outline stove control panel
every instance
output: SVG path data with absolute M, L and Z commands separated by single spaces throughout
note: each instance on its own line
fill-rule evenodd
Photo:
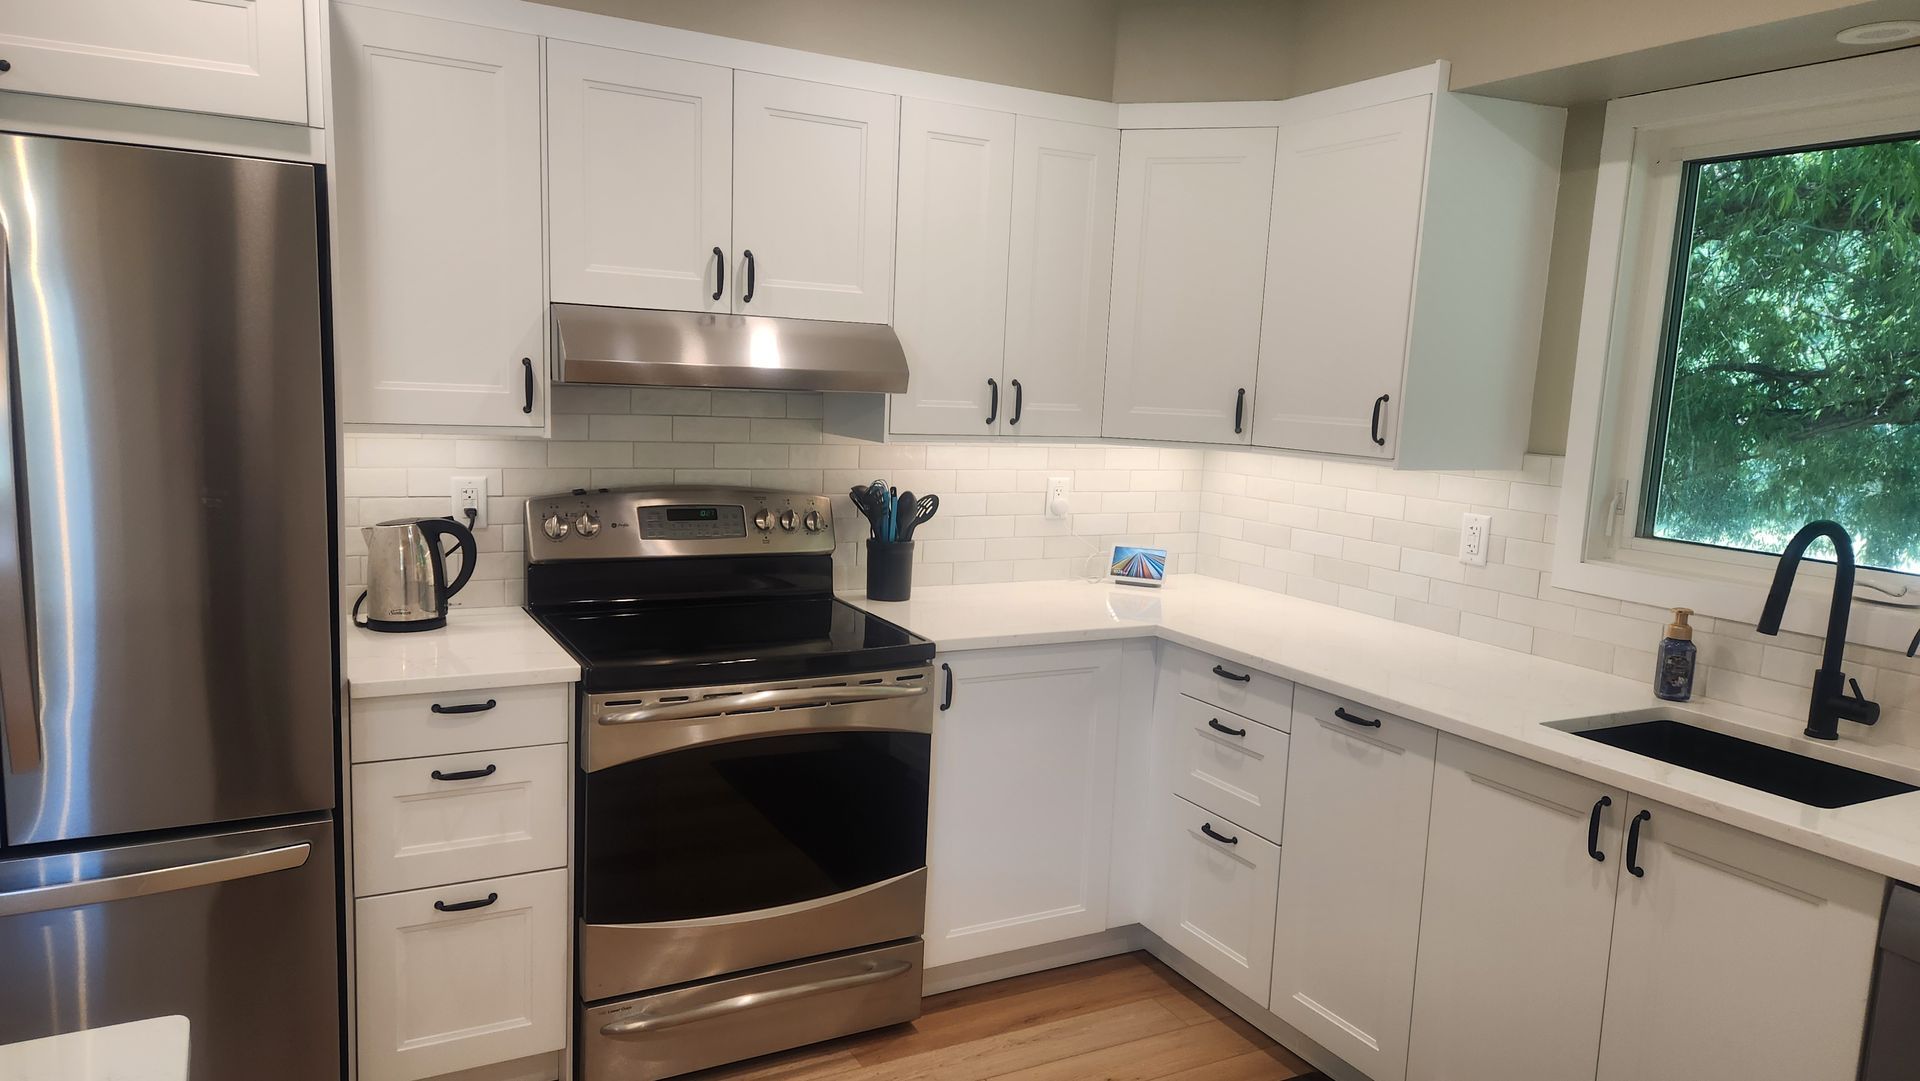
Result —
M 664 487 L 641 489 L 579 489 L 564 494 L 531 498 L 526 505 L 528 562 L 760 554 L 831 554 L 834 546 L 831 502 L 823 495 L 750 488 Z

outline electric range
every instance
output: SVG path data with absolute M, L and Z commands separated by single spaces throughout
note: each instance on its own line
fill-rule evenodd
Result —
M 576 492 L 527 501 L 527 608 L 580 662 L 575 880 L 578 1074 L 586 1081 L 648 1081 L 913 1018 L 919 1011 L 933 687 L 933 643 L 832 597 L 833 520 L 825 496 L 742 488 L 660 488 Z

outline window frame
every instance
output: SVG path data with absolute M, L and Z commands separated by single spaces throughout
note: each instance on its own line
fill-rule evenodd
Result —
M 1738 621 L 1756 620 L 1778 558 L 1768 555 L 1637 535 L 1648 499 L 1647 482 L 1675 261 L 1686 257 L 1683 192 L 1688 179 L 1688 163 L 1911 134 L 1920 126 L 1920 55 L 1899 51 L 1616 100 L 1608 104 L 1597 179 L 1592 238 L 1577 350 L 1566 471 L 1554 551 L 1555 586 L 1646 605 L 1690 607 L 1706 615 Z M 1895 604 L 1855 606 L 1850 641 L 1903 650 L 1920 619 L 1920 602 L 1920 574 L 1862 570 L 1856 597 L 1893 601 L 1885 592 L 1906 592 Z M 1810 585 L 1797 591 L 1784 625 L 1802 633 L 1823 634 L 1827 591 Z M 1831 565 L 1809 561 L 1801 578 L 1831 582 Z

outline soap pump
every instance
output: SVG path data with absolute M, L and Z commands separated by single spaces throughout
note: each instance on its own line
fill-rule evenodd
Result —
M 1673 611 L 1674 621 L 1667 625 L 1657 652 L 1654 690 L 1657 697 L 1671 701 L 1685 701 L 1691 698 L 1697 650 L 1692 640 L 1693 630 L 1687 620 L 1693 610 L 1677 607 Z

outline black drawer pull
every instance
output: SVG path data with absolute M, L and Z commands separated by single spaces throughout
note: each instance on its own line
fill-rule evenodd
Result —
M 1239 840 L 1238 836 L 1230 837 L 1224 836 L 1212 829 L 1210 823 L 1203 823 L 1201 830 L 1206 836 L 1220 843 L 1236 846 Z
M 1252 680 L 1250 674 L 1236 673 L 1226 670 L 1222 665 L 1216 665 L 1211 669 L 1215 675 L 1228 680 L 1244 683 L 1248 683 Z
M 990 392 L 990 403 L 989 412 L 985 421 L 986 425 L 991 426 L 997 422 L 999 411 L 999 387 L 996 379 L 989 377 L 987 381 Z
M 753 252 L 749 249 L 743 252 L 746 268 L 745 290 L 742 296 L 742 304 L 751 303 L 755 294 L 756 278 L 756 260 Z
M 436 900 L 433 907 L 438 911 L 448 913 L 468 911 L 486 907 L 495 903 L 498 899 L 498 893 L 489 893 L 485 898 L 449 904 L 443 901 Z
M 494 709 L 497 704 L 496 700 L 490 699 L 483 703 L 448 706 L 435 703 L 430 706 L 430 711 L 436 714 L 449 715 L 469 714 L 483 712 Z
M 949 710 L 953 702 L 954 684 L 954 676 L 950 664 L 942 663 L 941 667 L 945 677 L 944 694 L 939 710 L 944 711 Z
M 532 414 L 534 401 L 534 375 L 532 362 L 530 357 L 523 357 L 524 379 L 524 396 L 523 413 Z
M 1595 862 L 1604 862 L 1606 858 L 1605 853 L 1598 848 L 1598 834 L 1603 809 L 1612 805 L 1611 797 L 1603 795 L 1592 807 L 1587 836 L 1587 852 Z
M 1246 388 L 1239 388 L 1236 395 L 1236 401 L 1234 413 L 1234 431 L 1235 435 L 1243 433 L 1244 408 L 1246 395 Z
M 497 766 L 492 763 L 483 768 L 446 773 L 436 770 L 431 772 L 432 779 L 436 781 L 459 781 L 483 778 L 493 775 L 497 770 Z
M 718 301 L 722 298 L 724 291 L 725 257 L 722 249 L 716 246 L 711 250 L 715 260 L 716 288 L 709 298 L 714 301 Z
M 1365 719 L 1348 712 L 1342 707 L 1336 707 L 1334 712 L 1336 717 L 1352 724 L 1364 727 L 1378 728 L 1382 727 L 1382 721 L 1378 719 Z
M 1213 718 L 1208 721 L 1208 726 L 1215 730 L 1232 736 L 1244 738 L 1247 733 L 1247 729 L 1237 729 L 1224 726 L 1217 718 Z
M 1384 446 L 1386 442 L 1385 438 L 1380 434 L 1380 428 L 1382 416 L 1382 410 L 1389 401 L 1389 395 L 1383 393 L 1375 400 L 1372 411 L 1370 426 L 1370 439 L 1376 446 Z
M 1022 415 L 1024 395 L 1021 380 L 1015 379 L 1010 381 L 1010 385 L 1014 393 L 1014 407 L 1008 422 L 1010 426 L 1019 424 Z
M 1628 872 L 1636 877 L 1644 877 L 1645 869 L 1638 865 L 1638 853 L 1641 825 L 1652 818 L 1650 811 L 1642 809 L 1635 817 L 1630 826 L 1625 858 Z

